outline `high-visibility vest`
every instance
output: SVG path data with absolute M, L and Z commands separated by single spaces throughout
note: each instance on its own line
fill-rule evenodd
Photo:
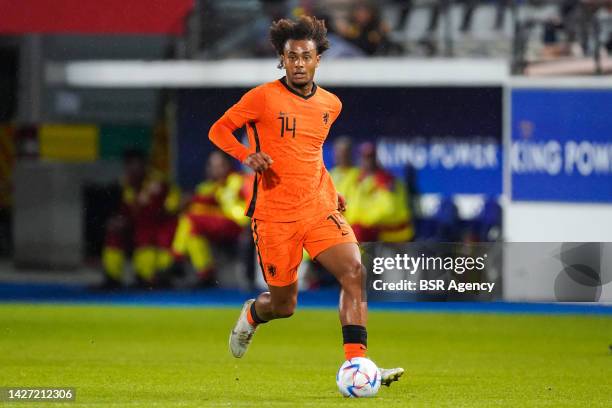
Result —
M 153 217 L 172 215 L 176 214 L 179 210 L 181 194 L 180 189 L 174 184 L 169 182 L 161 173 L 155 172 L 149 172 L 142 184 L 141 188 L 137 190 L 123 181 L 121 182 L 122 188 L 122 212 L 126 215 L 138 217 Z
M 383 170 L 379 170 L 371 175 L 360 174 L 356 182 L 349 190 L 347 194 L 347 209 L 345 216 L 349 223 L 369 228 L 374 228 L 378 230 L 378 239 L 385 242 L 399 242 L 411 240 L 414 235 L 408 203 L 408 196 L 404 183 Z
M 367 175 L 360 173 L 355 183 L 350 186 L 347 193 L 347 209 L 345 215 L 346 219 L 352 224 L 358 224 L 369 228 L 378 226 L 382 221 L 390 216 L 393 211 L 393 195 L 389 183 L 393 178 L 385 172 L 380 171 L 376 173 Z
M 348 195 L 353 187 L 357 182 L 359 177 L 360 171 L 357 167 L 351 166 L 336 166 L 330 170 L 330 174 L 337 192 L 341 194 L 348 200 Z
M 412 240 L 414 236 L 414 230 L 411 217 L 408 192 L 404 182 L 395 178 L 394 183 L 393 194 L 394 210 L 391 215 L 382 221 L 379 230 L 379 240 L 383 242 L 404 242 Z
M 205 181 L 199 184 L 196 188 L 188 211 L 197 214 L 206 214 L 224 216 L 242 226 L 248 224 L 249 220 L 244 214 L 245 198 L 243 194 L 244 184 L 245 180 L 243 176 L 237 173 L 231 173 L 223 182 L 213 181 Z

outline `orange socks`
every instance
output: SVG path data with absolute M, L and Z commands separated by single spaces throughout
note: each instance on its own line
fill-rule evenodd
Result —
M 347 343 L 343 345 L 344 349 L 344 352 L 346 361 L 356 357 L 365 357 L 366 355 L 367 348 L 362 344 L 356 343 Z
M 260 318 L 257 314 L 255 306 L 255 302 L 253 302 L 247 312 L 247 320 L 250 325 L 254 327 L 256 327 L 260 324 L 262 323 L 266 323 L 267 321 Z
M 247 320 L 250 325 L 254 327 L 255 327 L 259 324 L 254 321 L 254 320 L 251 313 L 251 308 L 249 308 L 249 310 L 247 312 Z
M 367 349 L 367 332 L 365 326 L 355 325 L 346 325 L 342 327 L 344 347 L 344 350 L 346 361 L 356 357 L 365 357 Z

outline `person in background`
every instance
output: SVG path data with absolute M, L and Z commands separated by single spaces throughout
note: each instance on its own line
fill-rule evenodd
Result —
M 362 50 L 367 55 L 378 55 L 401 54 L 402 51 L 401 46 L 392 42 L 388 37 L 389 27 L 382 21 L 380 7 L 374 2 L 362 0 L 355 3 L 351 10 L 348 22 L 338 22 L 338 30 L 344 38 Z
M 580 18 L 581 14 L 580 2 L 576 0 L 564 0 L 558 3 L 558 14 L 547 19 L 544 25 L 542 33 L 542 42 L 544 46 L 541 52 L 542 57 L 547 58 L 557 58 L 572 55 L 572 44 L 576 43 L 579 39 Z
M 172 245 L 172 252 L 175 262 L 174 268 L 178 268 L 187 255 L 196 272 L 201 286 L 215 286 L 214 259 L 210 244 L 231 245 L 237 243 L 239 236 L 249 222 L 249 218 L 244 215 L 244 206 L 249 195 L 249 188 L 244 176 L 234 171 L 228 155 L 218 151 L 214 151 L 209 155 L 206 166 L 206 180 L 198 184 L 187 207 L 180 216 L 177 229 Z
M 373 143 L 368 142 L 360 145 L 360 167 L 357 182 L 353 183 L 347 194 L 345 217 L 352 226 L 360 242 L 371 242 L 375 241 L 390 242 L 403 242 L 412 240 L 414 234 L 408 202 L 408 194 L 404 183 L 380 167 L 376 157 L 376 149 Z
M 314 13 L 323 20 L 327 29 L 327 34 L 330 45 L 330 49 L 326 52 L 325 57 L 326 59 L 363 57 L 367 54 L 357 46 L 346 39 L 341 35 L 339 33 L 334 20 L 331 16 L 323 11 Z
M 115 214 L 109 220 L 106 227 L 105 243 L 102 253 L 102 263 L 106 277 L 105 288 L 120 287 L 127 254 L 131 253 L 133 267 L 139 284 L 143 286 L 151 286 L 155 284 L 156 271 L 169 267 L 172 261 L 170 248 L 176 225 L 176 216 L 180 203 L 180 190 L 158 172 L 147 169 L 146 155 L 140 150 L 129 150 L 124 153 L 124 173 L 120 182 L 121 194 L 121 202 Z
M 333 146 L 334 148 L 334 160 L 335 166 L 329 171 L 337 191 L 347 200 L 347 195 L 357 182 L 360 171 L 353 163 L 352 150 L 352 142 L 350 138 L 346 136 L 343 136 L 336 139 Z
M 256 20 L 251 39 L 252 43 L 252 55 L 259 58 L 263 57 L 265 58 L 274 56 L 274 49 L 269 45 L 268 28 L 271 23 L 280 19 L 288 17 L 296 12 L 301 11 L 294 9 L 295 1 L 281 0 L 259 0 L 262 16 Z

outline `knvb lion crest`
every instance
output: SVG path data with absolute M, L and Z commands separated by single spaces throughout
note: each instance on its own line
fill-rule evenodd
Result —
M 323 120 L 324 124 L 328 124 L 329 118 L 329 113 L 327 112 L 326 111 L 323 115 Z
M 274 277 L 276 274 L 277 269 L 275 265 L 273 264 L 267 264 L 266 266 L 266 270 L 269 276 Z

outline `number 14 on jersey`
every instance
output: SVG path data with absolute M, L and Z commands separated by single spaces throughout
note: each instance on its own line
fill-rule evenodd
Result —
M 292 137 L 295 138 L 296 124 L 296 117 L 291 117 L 286 113 L 281 111 L 277 119 L 281 121 L 280 134 L 280 138 L 284 137 L 286 131 L 288 132 L 292 132 Z

